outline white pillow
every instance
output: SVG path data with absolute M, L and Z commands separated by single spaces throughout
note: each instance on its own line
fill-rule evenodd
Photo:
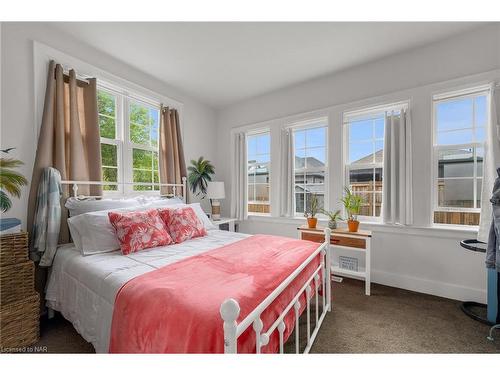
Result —
M 108 218 L 108 210 L 100 211 L 86 213 L 75 216 L 68 219 L 68 226 L 74 228 L 79 234 L 79 240 L 80 246 L 78 246 L 77 241 L 73 235 L 73 231 L 71 231 L 75 247 L 84 255 L 89 255 L 108 252 L 120 249 L 120 245 L 117 239 L 115 231 Z M 116 210 L 120 211 L 124 210 Z
M 141 201 L 137 198 L 117 199 L 90 199 L 80 200 L 74 197 L 71 197 L 66 200 L 65 206 L 69 211 L 71 217 L 90 212 L 108 210 L 127 208 L 135 207 L 141 205 Z
M 122 209 L 114 209 L 90 212 L 68 218 L 68 224 L 73 238 L 73 232 L 77 232 L 78 240 L 73 239 L 76 248 L 84 255 L 89 255 L 114 251 L 120 249 L 120 244 L 117 238 L 115 230 L 109 220 L 108 213 L 112 211 L 115 212 L 123 212 L 140 211 L 146 209 L 143 205 Z
M 82 249 L 81 235 L 74 223 L 73 220 L 68 219 L 67 221 L 69 229 L 73 243 L 77 249 L 78 249 L 81 253 Z
M 108 213 L 112 211 L 119 212 L 123 212 L 140 211 L 153 208 L 178 207 L 185 206 L 185 204 L 169 204 L 165 201 L 159 202 L 156 201 L 144 206 L 138 206 L 121 209 L 112 209 L 99 211 L 89 212 L 68 218 L 68 223 L 75 246 L 84 256 L 114 251 L 120 249 L 120 244 L 117 238 L 115 230 L 109 220 Z M 209 219 L 202 209 L 199 203 L 195 203 L 187 205 L 193 208 L 194 212 L 203 224 L 206 230 L 216 229 L 215 225 Z
M 168 198 L 157 195 L 143 195 L 135 197 L 140 201 L 141 204 L 147 205 L 153 203 L 162 203 L 166 205 L 171 204 L 183 204 L 183 202 L 181 198 L 177 197 Z

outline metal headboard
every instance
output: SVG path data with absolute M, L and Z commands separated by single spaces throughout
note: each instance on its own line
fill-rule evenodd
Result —
M 173 193 L 169 194 L 161 194 L 160 190 L 158 193 L 162 196 L 170 197 L 174 196 L 178 196 L 178 190 L 179 188 L 182 195 L 182 199 L 185 204 L 187 201 L 187 190 L 186 177 L 182 177 L 182 183 L 180 184 L 147 183 L 121 182 L 95 181 L 62 180 L 61 183 L 63 185 L 71 185 L 72 187 L 73 197 L 79 197 L 78 190 L 79 185 L 84 185 L 88 186 L 92 185 L 109 186 L 125 186 L 129 185 L 136 186 L 147 186 L 170 187 Z M 103 196 L 84 196 L 84 198 L 99 198 Z M 137 195 L 141 193 L 141 191 L 137 191 Z M 123 195 L 127 195 L 125 192 Z

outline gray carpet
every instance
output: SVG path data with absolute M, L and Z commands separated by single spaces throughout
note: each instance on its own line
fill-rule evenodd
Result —
M 364 295 L 363 283 L 355 280 L 344 279 L 344 283 L 333 283 L 333 312 L 328 314 L 312 349 L 312 353 L 500 353 L 500 332 L 496 333 L 497 341 L 491 342 L 486 339 L 489 327 L 473 320 L 463 314 L 457 301 L 421 294 L 375 284 L 372 285 L 372 295 L 368 297 Z M 82 339 L 69 322 L 57 314 L 55 319 L 42 322 L 40 340 L 35 346 L 45 348 L 50 353 L 93 353 L 93 347 Z M 293 350 L 293 337 L 287 345 L 287 351 Z

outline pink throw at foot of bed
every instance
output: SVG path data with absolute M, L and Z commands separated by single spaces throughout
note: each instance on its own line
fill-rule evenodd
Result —
M 227 297 L 237 299 L 241 309 L 238 323 L 246 316 L 318 248 L 318 243 L 274 236 L 256 235 L 184 260 L 137 277 L 126 283 L 117 294 L 114 308 L 109 351 L 113 353 L 224 353 L 223 322 L 219 312 L 220 306 Z M 319 254 L 261 315 L 265 331 L 284 309 L 320 264 Z M 238 353 L 255 353 L 255 335 L 251 325 L 238 339 Z M 278 352 L 279 340 L 277 329 L 271 336 L 269 344 L 262 348 L 262 352 Z M 284 333 L 285 341 L 292 332 L 294 327 L 294 312 L 292 308 L 285 319 L 286 328 Z M 305 303 L 304 296 L 301 305 L 303 311 Z

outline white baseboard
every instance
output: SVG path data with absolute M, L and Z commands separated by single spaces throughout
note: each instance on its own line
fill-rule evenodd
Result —
M 462 301 L 473 301 L 482 303 L 486 303 L 487 295 L 487 290 L 470 288 L 462 285 L 451 284 L 432 280 L 417 278 L 409 276 L 385 272 L 372 269 L 372 282 L 384 285 L 442 297 Z

